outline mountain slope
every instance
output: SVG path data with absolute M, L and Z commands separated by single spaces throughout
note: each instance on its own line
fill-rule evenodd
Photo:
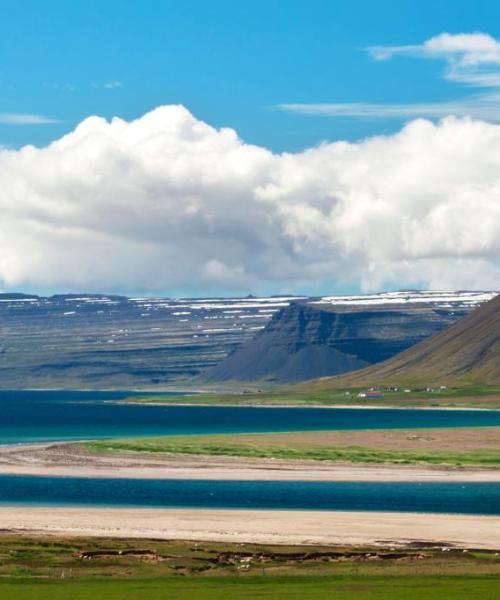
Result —
M 393 292 L 368 296 L 334 297 L 314 300 L 310 299 L 293 302 L 287 307 L 276 313 L 266 327 L 251 340 L 237 349 L 218 365 L 200 376 L 205 381 L 212 382 L 229 381 L 265 381 L 277 383 L 291 383 L 319 377 L 331 376 L 362 368 L 386 360 L 447 327 L 485 301 L 491 298 L 494 294 L 474 292 Z
M 259 297 L 208 299 L 130 298 L 101 294 L 70 294 L 45 297 L 21 294 L 0 294 L 0 388 L 59 388 L 128 389 L 169 385 L 187 380 L 222 361 L 236 347 L 253 338 L 256 332 L 262 329 L 274 313 L 287 306 L 295 297 Z
M 489 384 L 500 384 L 500 296 L 497 296 L 448 328 L 384 362 L 340 377 L 318 379 L 302 384 L 301 389 L 316 390 L 349 386 L 409 384 L 424 385 L 447 385 L 472 383 Z

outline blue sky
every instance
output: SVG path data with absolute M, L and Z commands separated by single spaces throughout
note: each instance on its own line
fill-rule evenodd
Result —
M 276 105 L 322 103 L 403 103 L 451 101 L 464 95 L 463 86 L 443 79 L 444 62 L 415 60 L 402 56 L 389 61 L 374 61 L 364 48 L 371 46 L 399 46 L 420 43 L 444 31 L 452 33 L 486 31 L 495 38 L 500 35 L 500 6 L 489 0 L 376 0 L 241 1 L 236 0 L 128 1 L 2 0 L 0 26 L 0 113 L 42 115 L 58 122 L 42 124 L 0 124 L 0 144 L 16 147 L 29 143 L 43 145 L 69 131 L 87 115 L 120 116 L 130 120 L 161 104 L 181 103 L 210 125 L 234 127 L 245 141 L 277 150 L 296 151 L 325 140 L 352 139 L 398 130 L 405 118 L 374 118 L 313 116 L 278 110 Z
M 409 288 L 456 289 L 500 289 L 500 5 L 490 0 L 146 0 L 0 0 L 0 289 L 48 292 L 90 291 L 171 295 L 217 295 L 259 293 L 301 293 L 324 294 Z

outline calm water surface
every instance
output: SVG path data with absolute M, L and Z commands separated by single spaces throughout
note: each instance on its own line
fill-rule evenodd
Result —
M 28 505 L 162 507 L 277 509 L 397 511 L 500 515 L 500 483 L 393 483 L 347 482 L 227 481 L 75 478 L 63 478 L 0 475 L 0 504 Z
M 135 394 L 128 391 L 104 392 L 0 391 L 0 443 L 135 436 L 213 433 L 382 428 L 462 427 L 500 426 L 500 411 L 456 411 L 389 409 L 352 409 L 216 407 L 131 405 L 112 403 Z M 461 513 L 500 515 L 500 483 L 412 483 L 241 481 L 155 480 L 88 478 L 64 478 L 0 475 L 0 504 L 55 505 L 279 509 L 403 511 Z
M 383 409 L 351 409 L 228 407 L 128 405 L 111 402 L 133 395 L 135 392 L 27 391 L 0 391 L 0 443 L 6 443 L 135 436 L 160 435 L 295 431 L 308 430 L 338 430 L 404 428 L 500 426 L 500 411 Z

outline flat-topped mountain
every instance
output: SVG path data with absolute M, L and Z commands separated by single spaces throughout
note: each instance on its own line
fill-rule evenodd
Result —
M 410 384 L 417 385 L 446 385 L 476 383 L 481 384 L 500 384 L 500 294 L 448 328 L 390 359 L 380 364 L 338 377 L 321 379 L 303 384 L 309 389 L 325 389 L 345 386 L 384 385 Z
M 264 327 L 271 317 L 298 297 L 198 298 L 194 299 L 136 298 L 102 294 L 71 294 L 46 297 L 11 293 L 0 295 L 0 388 L 130 388 L 159 386 L 188 380 L 220 362 L 236 347 L 249 340 Z
M 154 387 L 192 381 L 194 386 L 203 381 L 264 381 L 286 383 L 341 373 L 385 360 L 447 326 L 491 297 L 489 293 L 396 292 L 367 296 L 308 298 L 294 296 L 178 299 L 160 298 L 133 298 L 102 294 L 72 294 L 47 297 L 19 294 L 0 294 L 0 388 L 22 387 L 41 388 L 117 388 Z
M 348 372 L 381 362 L 413 346 L 424 339 L 444 329 L 495 295 L 489 292 L 419 292 L 410 291 L 385 293 L 363 296 L 329 297 L 318 299 L 303 299 L 295 301 L 275 314 L 267 326 L 250 341 L 240 346 L 218 365 L 203 375 L 203 379 L 210 382 L 227 381 L 271 381 L 277 383 L 289 383 Z

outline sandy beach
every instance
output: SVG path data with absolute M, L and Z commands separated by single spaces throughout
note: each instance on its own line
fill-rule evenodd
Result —
M 42 444 L 0 446 L 0 474 L 10 474 L 71 477 L 142 478 L 226 480 L 333 481 L 433 481 L 466 482 L 500 482 L 500 469 L 455 467 L 345 464 L 305 460 L 267 459 L 225 456 L 178 455 L 139 453 L 135 454 L 125 453 L 97 454 L 89 452 L 77 444 L 48 443 Z
M 461 548 L 500 549 L 500 517 L 403 513 L 294 511 L 222 510 L 165 509 L 58 508 L 0 507 L 0 529 L 4 533 L 131 538 L 177 539 L 184 540 L 312 545 L 344 545 L 351 546 L 374 545 L 383 547 L 400 546 L 422 542 L 444 546 L 449 545 Z

